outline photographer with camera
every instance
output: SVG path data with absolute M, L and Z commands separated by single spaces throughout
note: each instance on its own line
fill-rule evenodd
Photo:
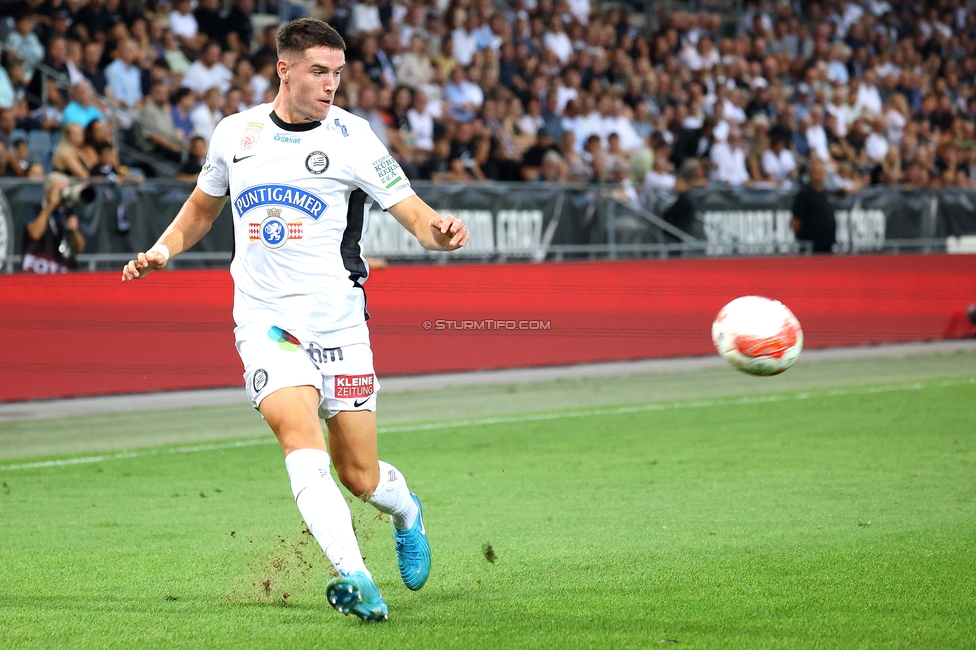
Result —
M 79 230 L 79 218 L 74 211 L 75 207 L 91 200 L 94 190 L 88 185 L 72 185 L 70 178 L 63 173 L 51 172 L 45 180 L 45 197 L 37 216 L 26 222 L 24 244 L 23 271 L 41 274 L 64 273 L 76 267 L 76 255 L 85 249 L 85 239 Z

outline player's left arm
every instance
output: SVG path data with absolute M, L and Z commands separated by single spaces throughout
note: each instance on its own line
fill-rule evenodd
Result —
M 452 251 L 462 247 L 469 241 L 469 233 L 465 224 L 452 215 L 441 216 L 416 195 L 412 195 L 389 207 L 388 210 L 400 224 L 415 236 L 425 249 L 441 251 Z

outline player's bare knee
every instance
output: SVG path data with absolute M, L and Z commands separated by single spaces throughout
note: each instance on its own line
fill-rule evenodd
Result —
M 341 468 L 337 467 L 337 472 L 340 481 L 352 494 L 365 501 L 369 498 L 378 485 L 379 479 L 378 468 L 372 471 L 364 468 Z

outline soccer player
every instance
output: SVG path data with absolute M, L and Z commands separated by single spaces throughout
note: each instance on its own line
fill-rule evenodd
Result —
M 369 272 L 360 249 L 372 200 L 391 213 L 426 249 L 448 251 L 463 247 L 470 237 L 465 224 L 451 215 L 441 216 L 416 196 L 401 169 L 364 120 L 331 105 L 345 62 L 344 41 L 332 27 L 315 19 L 299 19 L 284 26 L 277 35 L 279 92 L 274 101 L 227 117 L 218 124 L 194 192 L 153 247 L 123 267 L 123 282 L 143 278 L 198 242 L 210 228 L 229 196 L 232 202 L 236 250 L 231 272 L 235 285 L 236 346 L 244 364 L 246 390 L 252 405 L 261 412 L 282 446 L 294 496 L 305 522 L 340 575 L 326 584 L 327 599 L 336 610 L 371 621 L 386 620 L 389 611 L 365 565 L 352 527 L 350 511 L 330 473 L 330 456 L 340 480 L 350 491 L 392 517 L 399 570 L 408 589 L 419 590 L 430 572 L 430 554 L 420 502 L 396 467 L 377 459 L 376 390 L 363 285 Z M 328 445 L 319 417 L 327 421 Z

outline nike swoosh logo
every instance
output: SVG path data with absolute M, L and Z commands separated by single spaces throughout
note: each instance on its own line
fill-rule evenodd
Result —
M 370 398 L 367 398 L 361 401 L 354 401 L 354 408 L 358 408 L 364 405 L 369 399 Z
M 236 163 L 244 160 L 254 156 L 256 154 L 247 155 L 249 156 L 239 157 L 235 154 L 234 158 L 233 159 L 233 163 Z
M 420 515 L 419 514 L 421 527 L 420 532 L 423 535 L 425 535 L 425 528 L 423 520 L 422 515 Z

